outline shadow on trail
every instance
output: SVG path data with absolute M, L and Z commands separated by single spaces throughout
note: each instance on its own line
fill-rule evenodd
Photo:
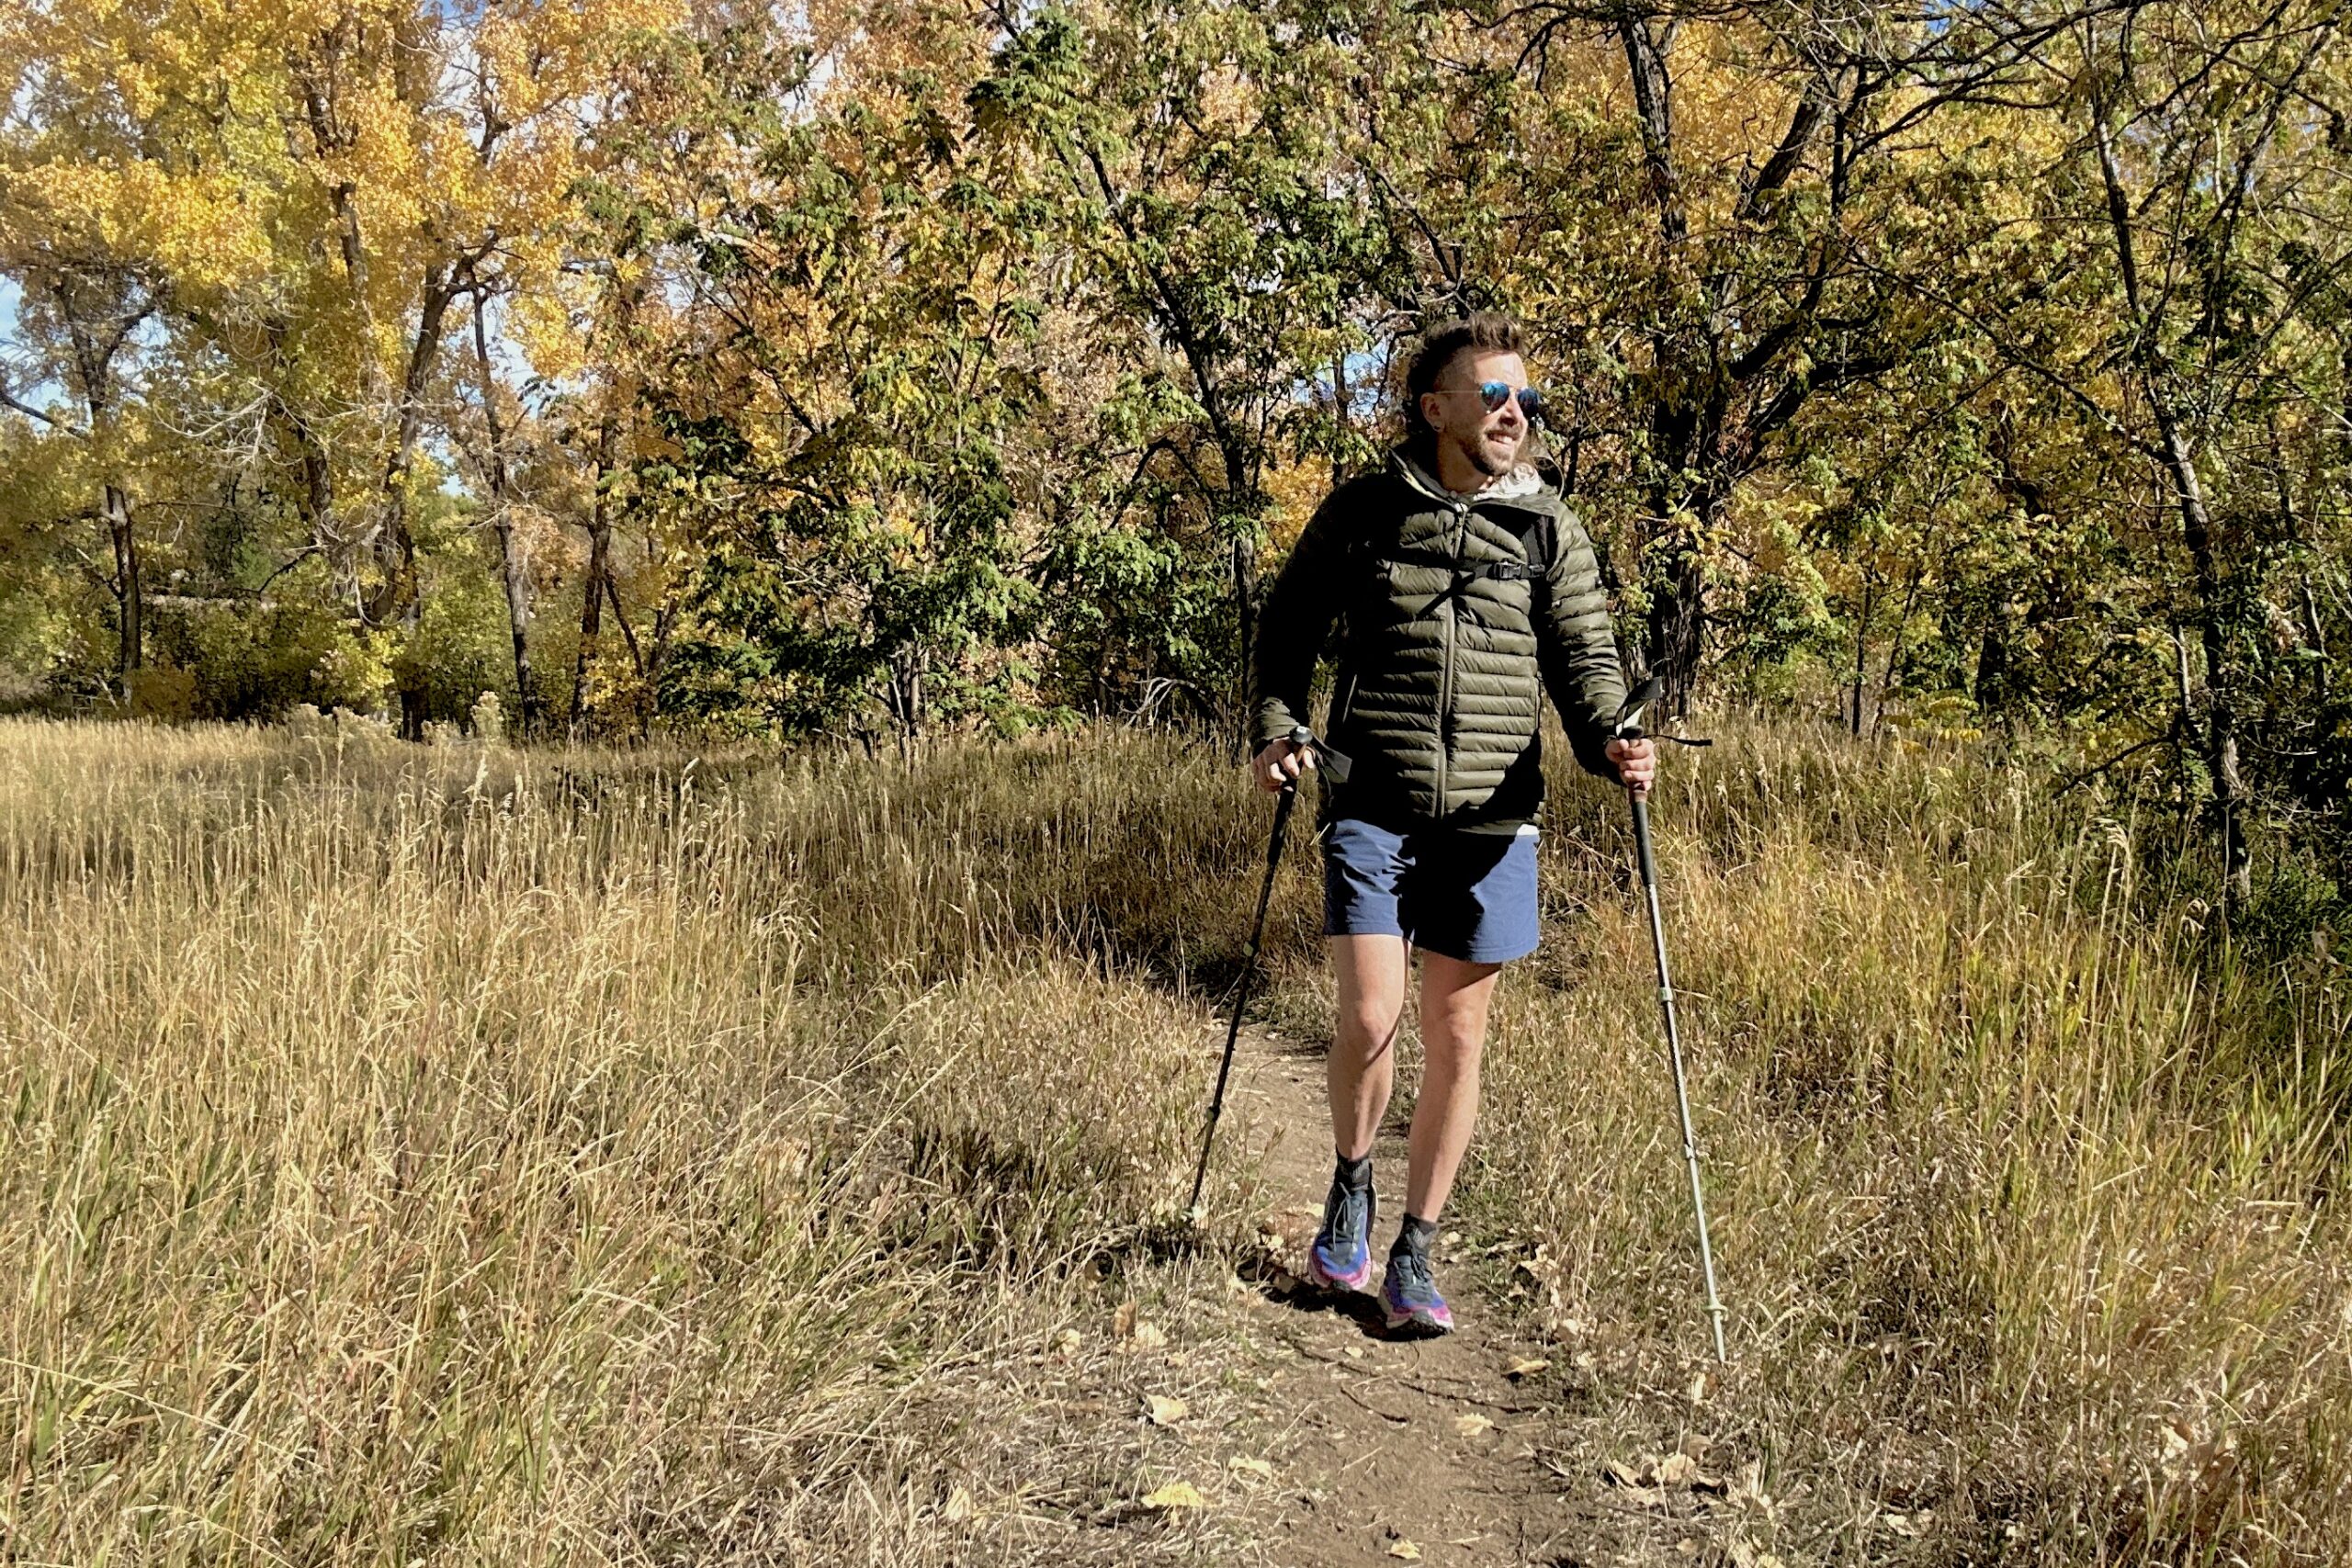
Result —
M 1384 1308 L 1375 1295 L 1365 1292 L 1331 1290 L 1313 1284 L 1290 1272 L 1271 1257 L 1261 1257 L 1236 1269 L 1237 1275 L 1256 1286 L 1262 1300 L 1305 1316 L 1329 1316 L 1351 1322 L 1367 1338 L 1388 1343 L 1404 1343 L 1443 1337 L 1436 1332 L 1411 1326 L 1392 1329 L 1387 1325 Z

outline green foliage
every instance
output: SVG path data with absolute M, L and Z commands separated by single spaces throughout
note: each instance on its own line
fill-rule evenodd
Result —
M 339 707 L 366 712 L 379 706 L 387 694 L 379 671 L 346 622 L 313 599 L 290 592 L 261 602 L 227 601 L 196 607 L 165 622 L 155 650 L 160 660 L 188 671 L 196 678 L 197 711 L 201 716 L 228 719 L 277 719 L 303 702 L 325 711 Z
M 1474 306 L 1517 313 L 1551 412 L 1542 443 L 1604 547 L 1628 650 L 1691 692 L 1804 706 L 1865 733 L 1973 731 L 2053 738 L 2085 784 L 2213 833 L 2241 901 L 2249 834 L 2342 865 L 2352 597 L 2345 589 L 2352 166 L 2335 124 L 2352 73 L 2341 17 L 2323 6 L 2107 14 L 1655 7 L 1544 3 L 1478 16 L 1392 0 L 1247 6 L 1073 0 L 1001 16 L 921 1 L 875 13 L 681 17 L 628 6 L 576 38 L 563 19 L 394 4 L 337 33 L 221 53 L 214 15 L 168 3 L 141 22 L 176 63 L 142 76 L 114 12 L 6 35 L 22 113 L 0 137 L 0 262 L 18 290 L 0 367 L 0 663 L 7 701 L 119 708 L 141 664 L 191 673 L 198 714 L 266 715 L 308 700 L 455 719 L 481 694 L 593 728 L 857 737 L 1026 726 L 1082 711 L 1228 729 L 1265 579 L 1329 485 L 1381 457 L 1403 358 L 1426 324 Z M 514 116 L 485 141 L 448 83 L 402 62 L 479 60 Z

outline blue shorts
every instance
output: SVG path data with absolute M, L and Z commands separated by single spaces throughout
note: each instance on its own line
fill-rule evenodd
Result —
M 1419 949 L 1470 963 L 1498 964 L 1532 953 L 1539 944 L 1535 833 L 1524 830 L 1517 836 L 1435 829 L 1400 834 L 1359 819 L 1339 818 L 1324 829 L 1326 935 L 1399 935 Z

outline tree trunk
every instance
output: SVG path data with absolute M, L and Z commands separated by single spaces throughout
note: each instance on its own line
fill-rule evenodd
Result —
M 1351 394 L 1346 377 L 1345 354 L 1343 349 L 1334 354 L 1333 362 L 1336 423 L 1343 438 L 1351 430 Z M 1330 466 L 1332 488 L 1337 489 L 1343 482 L 1345 465 L 1340 454 L 1346 444 L 1343 439 L 1336 444 Z
M 1864 572 L 1864 592 L 1856 626 L 1849 732 L 1853 739 L 1861 738 L 1865 700 L 1867 634 L 1872 611 L 1875 605 L 1877 581 L 1875 573 Z
M 2324 629 L 2316 599 L 2307 571 L 2301 580 L 2301 595 L 2309 642 L 2318 656 L 2313 662 L 2317 698 L 2323 705 L 2330 699 L 2330 682 Z
M 2206 665 L 2206 712 L 2201 740 L 2214 794 L 2213 818 L 2221 838 L 2225 920 L 2251 897 L 2250 851 L 2245 835 L 2245 798 L 2235 733 L 2234 684 L 2227 656 L 2222 581 L 2209 513 L 2187 432 L 2170 398 L 2170 373 L 2141 296 L 2132 212 L 2103 105 L 2094 102 L 2090 122 L 2128 312 L 2139 344 L 2134 355 L 2143 391 L 2159 436 L 2156 456 L 2171 487 L 2192 564 L 2199 630 Z
M 1990 717 L 2006 704 L 2007 696 L 2009 660 L 2007 616 L 2004 607 L 1996 603 L 1982 631 L 1971 694 L 1980 716 Z
M 1662 543 L 1669 554 L 1662 570 L 1644 561 L 1641 573 L 1652 591 L 1645 661 L 1664 684 L 1660 705 L 1670 717 L 1687 716 L 1703 639 L 1703 580 L 1693 536 L 1673 537 L 1671 522 L 1679 509 L 1667 481 L 1660 479 L 1650 488 L 1647 554 Z M 1666 61 L 1678 26 L 1672 20 L 1656 31 L 1648 16 L 1630 7 L 1616 22 L 1642 139 L 1645 176 L 1664 246 L 1670 254 L 1682 249 L 1690 234 L 1675 159 L 1672 74 Z M 1648 459 L 1669 473 L 1688 471 L 1697 430 L 1687 410 L 1671 403 L 1660 389 L 1648 415 L 1653 447 Z M 1654 331 L 1650 343 L 1660 388 L 1687 387 L 1687 378 L 1673 372 L 1677 351 L 1666 333 Z
M 483 294 L 477 281 L 472 315 L 477 370 L 484 415 L 496 534 L 500 547 L 503 587 L 506 603 L 521 728 L 527 737 L 540 728 L 540 706 L 529 660 L 528 637 L 532 608 L 527 560 L 517 541 L 514 525 L 515 496 L 505 455 L 505 437 L 497 409 L 498 389 L 487 347 Z
M 413 536 L 409 525 L 407 484 L 423 413 L 423 400 L 438 350 L 446 312 L 456 292 L 447 263 L 436 262 L 426 270 L 419 322 L 399 398 L 395 432 L 379 491 L 379 518 L 372 543 L 382 576 L 363 604 L 363 620 L 373 626 L 398 625 L 410 643 L 394 663 L 400 698 L 401 735 L 409 739 L 422 739 L 427 696 L 422 662 L 413 643 L 420 622 L 421 591 Z
M 2235 731 L 2235 686 L 2227 657 L 2222 581 L 2213 542 L 2211 520 L 2187 437 L 2167 400 L 2159 392 L 2150 399 L 2161 438 L 2165 468 L 2171 481 L 2191 562 L 2198 598 L 2198 625 L 2205 660 L 2206 714 L 2203 735 L 2205 757 L 2214 792 L 2213 815 L 2221 840 L 2226 914 L 2240 910 L 2251 897 L 2251 852 L 2245 831 L 2246 798 Z
M 611 524 L 608 493 L 611 478 L 610 460 L 614 431 L 609 412 L 601 426 L 595 458 L 595 480 L 589 524 L 590 551 L 582 601 L 579 642 L 569 716 L 570 726 L 577 730 L 586 719 L 588 682 L 601 635 L 602 608 L 610 574 Z
M 1677 718 L 1688 716 L 1703 653 L 1705 627 L 1705 576 L 1698 542 L 1714 525 L 1724 502 L 1711 484 L 1686 501 L 1694 522 L 1689 529 L 1676 526 L 1669 521 L 1686 508 L 1661 479 L 1650 488 L 1647 554 L 1666 556 L 1663 567 L 1645 567 L 1651 595 L 1645 652 L 1648 670 L 1662 681 L 1661 712 Z M 1702 460 L 1705 439 L 1680 411 L 1662 407 L 1654 424 L 1654 439 L 1669 472 L 1688 472 Z
M 1616 25 L 1628 64 L 1628 73 L 1644 143 L 1644 168 L 1663 237 L 1670 247 L 1679 245 L 1688 235 L 1688 223 L 1680 201 L 1679 177 L 1673 160 L 1672 77 L 1665 60 L 1679 24 L 1669 20 L 1660 32 L 1653 32 L 1649 17 L 1628 9 Z
M 1241 723 L 1228 727 L 1236 749 L 1246 748 L 1247 709 L 1250 666 L 1254 647 L 1257 581 L 1255 541 L 1247 531 L 1237 533 L 1232 545 L 1232 566 L 1237 615 L 1238 653 L 1236 711 L 1241 714 Z
M 1871 732 L 1874 739 L 1879 733 L 1894 688 L 1900 677 L 1909 623 L 1915 611 L 1924 573 L 1922 566 L 1914 565 L 1884 668 L 1878 705 L 1872 718 Z
M 889 705 L 899 728 L 899 747 L 902 758 L 910 758 L 922 734 L 924 698 L 923 688 L 923 660 L 920 649 L 910 647 L 901 649 L 890 660 L 888 689 Z
M 1679 547 L 1662 581 L 1655 584 L 1648 623 L 1647 655 L 1649 670 L 1662 680 L 1661 707 L 1670 717 L 1687 716 L 1704 642 L 1703 571 L 1695 548 Z
M 104 488 L 104 511 L 115 554 L 119 606 L 119 678 L 125 699 L 130 695 L 130 675 L 143 665 L 143 593 L 138 546 L 127 493 L 110 483 Z

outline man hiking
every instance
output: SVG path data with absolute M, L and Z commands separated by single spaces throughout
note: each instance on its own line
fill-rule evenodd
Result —
M 1380 1292 L 1388 1327 L 1442 1334 L 1453 1324 L 1430 1269 L 1429 1247 L 1473 1129 L 1489 1000 L 1501 965 L 1538 946 L 1535 820 L 1544 794 L 1539 754 L 1540 692 L 1548 690 L 1585 768 L 1645 794 L 1655 772 L 1654 744 L 1609 736 L 1625 690 L 1593 548 L 1585 531 L 1531 459 L 1531 425 L 1541 399 L 1528 385 L 1514 322 L 1482 313 L 1430 332 L 1408 365 L 1404 409 L 1408 435 L 1382 469 L 1338 487 L 1311 519 L 1267 600 L 1252 659 L 1254 778 L 1273 792 L 1315 764 L 1288 738 L 1309 718 L 1308 686 L 1329 642 L 1339 659 L 1327 739 L 1353 764 L 1347 784 L 1325 786 L 1326 929 L 1337 978 L 1339 1018 L 1327 1071 L 1337 1167 L 1307 1269 L 1317 1284 L 1352 1292 L 1369 1284 L 1375 1206 L 1370 1156 L 1392 1089 L 1395 1044 L 1414 949 L 1420 951 L 1424 1075 L 1410 1129 L 1405 1213 Z

